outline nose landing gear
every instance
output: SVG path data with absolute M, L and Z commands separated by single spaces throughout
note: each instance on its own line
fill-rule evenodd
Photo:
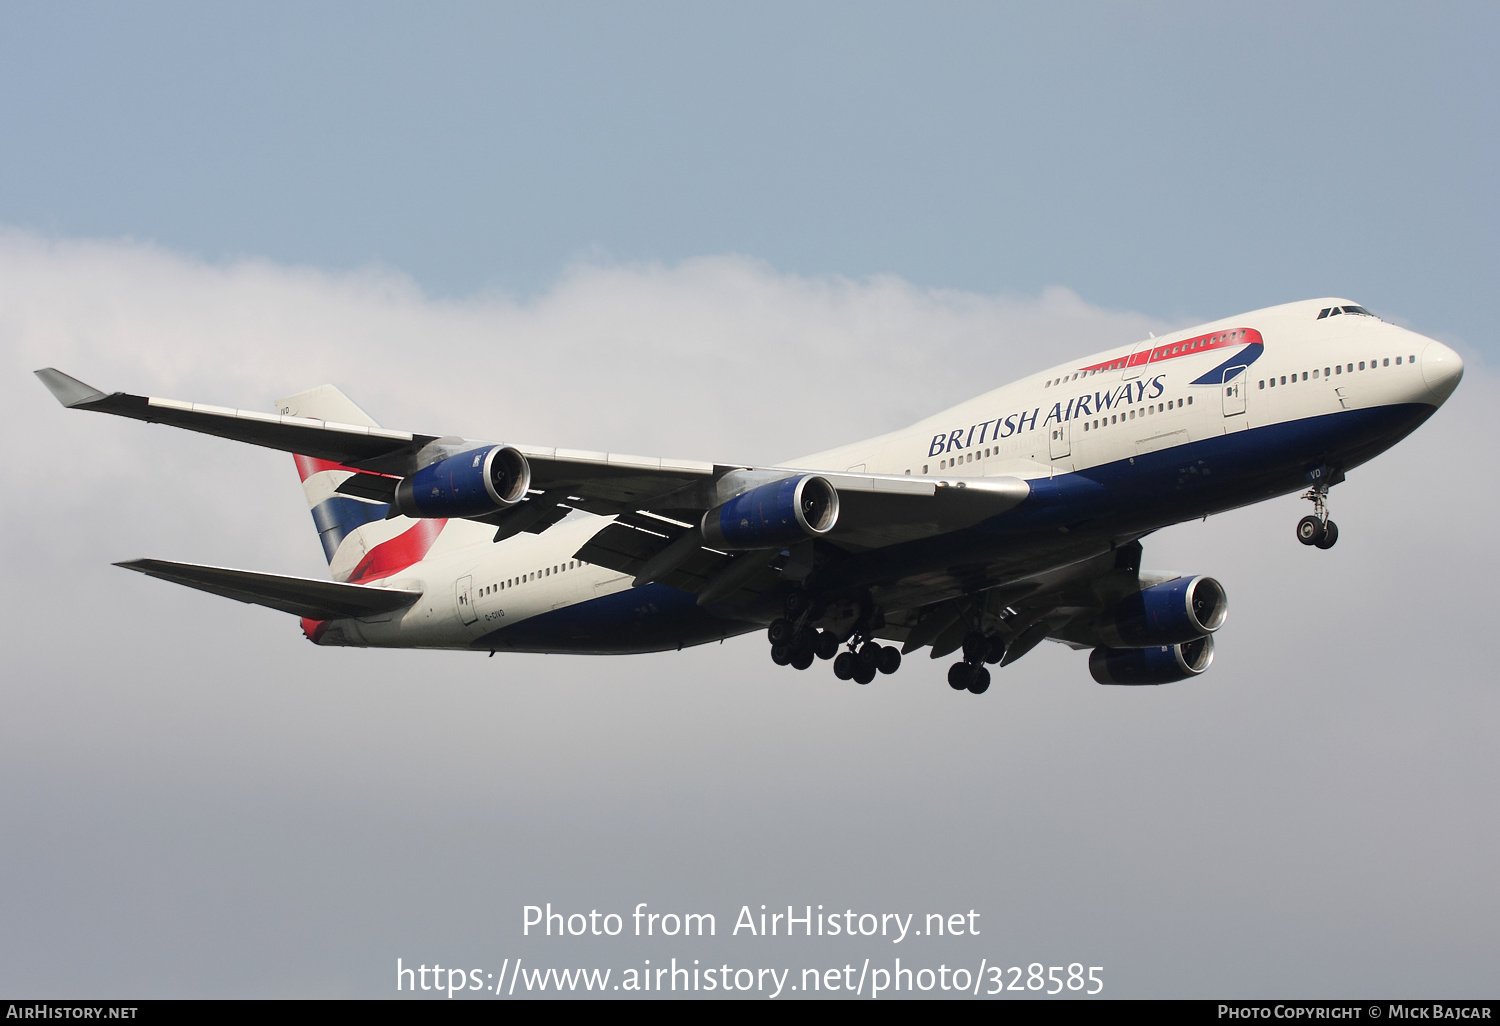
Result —
M 1339 533 L 1337 525 L 1329 517 L 1327 497 L 1329 484 L 1323 481 L 1319 481 L 1301 497 L 1314 503 L 1315 511 L 1313 515 L 1306 516 L 1299 521 L 1296 530 L 1297 539 L 1304 545 L 1315 546 L 1321 549 L 1331 549 L 1338 539 Z

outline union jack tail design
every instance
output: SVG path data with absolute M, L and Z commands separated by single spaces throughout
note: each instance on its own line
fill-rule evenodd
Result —
M 388 504 L 335 492 L 337 487 L 360 470 L 297 453 L 294 459 L 333 580 L 354 583 L 369 583 L 402 571 L 426 556 L 446 524 L 446 520 L 390 517 Z M 275 406 L 280 414 L 376 428 L 378 423 L 334 385 L 325 385 L 278 400 Z

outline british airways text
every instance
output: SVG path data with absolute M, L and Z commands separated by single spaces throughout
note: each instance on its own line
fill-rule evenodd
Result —
M 1145 381 L 1127 382 L 1109 391 L 1081 395 L 1064 403 L 1055 403 L 1039 426 L 1045 427 L 1055 421 L 1066 422 L 1076 416 L 1096 416 L 1111 409 L 1158 397 L 1164 393 L 1163 374 Z M 929 458 L 983 443 L 988 439 L 995 440 L 1007 438 L 1022 431 L 1034 431 L 1037 427 L 1042 407 L 1030 411 L 1006 416 L 934 436 L 928 454 Z

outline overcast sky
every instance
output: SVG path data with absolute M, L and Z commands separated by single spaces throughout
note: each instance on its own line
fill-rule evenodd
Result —
M 1495 342 L 1486 329 L 1496 278 L 1494 7 L 1300 6 L 1220 14 L 1193 7 L 757 6 L 180 6 L 0 5 L 0 414 L 14 475 L 3 509 L 5 667 L 0 709 L 0 993 L 53 996 L 380 996 L 393 992 L 395 959 L 497 972 L 503 959 L 620 968 L 676 958 L 751 967 L 1029 963 L 1102 965 L 1114 996 L 1492 995 L 1500 946 L 1498 697 L 1492 665 Z M 1080 654 L 1047 644 L 1003 672 L 987 696 L 954 695 L 925 657 L 865 688 L 771 666 L 760 636 L 674 654 L 609 659 L 317 650 L 289 617 L 131 575 L 108 564 L 145 555 L 313 576 L 327 573 L 290 461 L 285 455 L 59 408 L 29 372 L 53 364 L 98 386 L 250 408 L 330 380 L 391 427 L 703 459 L 772 461 L 886 430 L 1061 359 L 1239 310 L 1327 293 L 1346 295 L 1465 354 L 1465 382 L 1429 424 L 1333 491 L 1341 542 L 1327 553 L 1297 545 L 1293 496 L 1148 537 L 1146 567 L 1212 573 L 1228 587 L 1232 611 L 1208 675 L 1163 689 L 1101 689 Z M 898 912 L 981 911 L 980 939 L 774 942 L 725 937 L 741 904 Z M 522 939 L 521 906 L 549 901 L 569 911 L 708 911 L 721 935 L 704 943 Z

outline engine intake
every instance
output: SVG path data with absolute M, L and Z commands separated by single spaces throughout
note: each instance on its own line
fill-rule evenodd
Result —
M 755 549 L 790 544 L 808 537 L 825 534 L 835 526 L 839 510 L 838 492 L 827 479 L 814 475 L 804 475 L 770 482 L 738 495 L 706 513 L 702 521 L 702 530 L 706 543 L 712 547 L 727 550 Z
M 1177 682 L 1203 673 L 1212 664 L 1214 645 L 1211 635 L 1181 644 L 1129 649 L 1097 648 L 1090 654 L 1089 665 L 1091 675 L 1099 684 L 1128 685 L 1157 685 Z
M 1100 636 L 1108 644 L 1122 648 L 1171 645 L 1186 642 L 1212 634 L 1223 624 L 1227 616 L 1227 595 L 1221 584 L 1211 577 L 1198 576 L 1180 578 L 1144 589 L 1124 600 L 1111 611 L 1101 625 Z
M 402 515 L 418 518 L 439 518 L 479 516 L 515 505 L 525 497 L 530 483 L 530 467 L 524 456 L 513 447 L 491 446 L 461 453 L 430 464 L 400 482 L 396 488 L 395 505 Z

